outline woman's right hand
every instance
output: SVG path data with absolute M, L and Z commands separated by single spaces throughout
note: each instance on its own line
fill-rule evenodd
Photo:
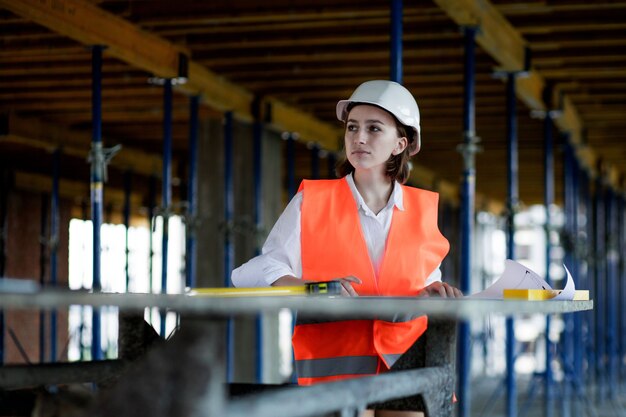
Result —
M 346 276 L 348 277 L 336 278 L 332 280 L 340 282 L 342 286 L 341 293 L 342 296 L 346 296 L 357 297 L 358 293 L 354 289 L 351 284 L 361 284 L 362 282 L 359 278 L 352 276 Z M 285 276 L 281 277 L 271 284 L 271 286 L 294 286 L 301 285 L 305 283 L 314 282 L 301 279 L 293 276 Z

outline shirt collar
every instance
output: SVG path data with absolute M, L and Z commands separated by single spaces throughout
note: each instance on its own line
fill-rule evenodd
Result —
M 396 181 L 394 181 L 394 186 L 390 197 L 388 203 L 386 207 L 395 206 L 400 210 L 404 212 L 403 197 L 403 191 L 401 185 Z M 353 173 L 344 176 L 348 184 L 355 200 L 357 202 L 357 206 L 365 210 L 369 210 L 358 190 L 355 185 L 353 177 Z

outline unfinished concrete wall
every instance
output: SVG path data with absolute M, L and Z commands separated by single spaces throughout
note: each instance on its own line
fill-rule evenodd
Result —
M 279 134 L 267 131 L 263 133 L 262 164 L 263 229 L 258 234 L 254 223 L 254 163 L 252 126 L 248 123 L 235 121 L 233 125 L 233 159 L 234 215 L 232 230 L 232 237 L 235 249 L 234 266 L 238 266 L 254 256 L 257 242 L 262 243 L 283 209 L 281 197 L 281 175 L 282 167 L 281 140 Z M 226 229 L 224 221 L 224 126 L 221 120 L 205 119 L 200 122 L 198 154 L 198 213 L 200 221 L 197 238 L 197 286 L 202 287 L 220 287 L 224 285 L 224 245 Z M 237 318 L 234 324 L 235 334 L 235 359 L 234 382 L 256 382 L 257 323 L 255 318 Z M 281 382 L 278 373 L 278 315 L 266 315 L 262 319 L 264 366 L 263 382 Z
M 199 121 L 197 173 L 198 177 L 197 211 L 198 215 L 197 244 L 197 261 L 196 266 L 198 287 L 216 287 L 223 286 L 224 281 L 223 262 L 223 246 L 224 238 L 222 227 L 224 220 L 224 185 L 223 181 L 224 163 L 223 128 L 221 120 L 209 119 L 204 119 Z
M 40 194 L 17 190 L 10 190 L 7 203 L 6 260 L 5 277 L 27 279 L 38 281 L 41 274 L 40 257 L 42 233 L 41 222 L 42 198 L 50 198 Z M 39 328 L 40 316 L 38 311 L 13 311 L 5 311 L 5 363 L 9 364 L 26 363 L 27 361 L 20 352 L 17 344 L 12 338 L 11 331 L 19 343 L 30 361 L 34 363 L 39 362 L 40 354 Z M 57 279 L 59 287 L 67 287 L 68 277 L 68 257 L 70 206 L 69 202 L 61 200 L 59 211 L 59 237 L 57 255 Z M 57 311 L 57 321 L 56 360 L 64 360 L 68 357 L 65 349 L 68 339 L 68 326 L 67 309 Z M 44 361 L 50 361 L 50 312 L 45 312 Z M 49 253 L 48 249 L 45 265 L 45 282 L 49 282 L 50 276 Z M 48 212 L 47 234 L 49 232 L 49 208 L 45 208 Z

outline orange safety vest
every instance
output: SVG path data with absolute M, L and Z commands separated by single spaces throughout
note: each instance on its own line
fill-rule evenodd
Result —
M 402 185 L 404 212 L 395 207 L 377 281 L 362 232 L 356 203 L 346 179 L 330 180 L 303 181 L 299 189 L 303 191 L 301 226 L 302 279 L 314 281 L 324 281 L 352 275 L 361 279 L 362 284 L 353 286 L 358 294 L 364 296 L 414 296 L 424 287 L 425 279 L 439 266 L 449 249 L 449 243 L 439 230 L 437 224 L 438 194 Z M 375 374 L 387 370 L 423 334 L 427 326 L 427 316 L 400 318 L 392 321 L 376 320 L 312 320 L 298 316 L 292 339 L 299 385 L 308 385 L 321 382 Z

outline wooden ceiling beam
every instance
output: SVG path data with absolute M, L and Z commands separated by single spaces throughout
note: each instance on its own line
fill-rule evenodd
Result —
M 513 16 L 526 15 L 531 16 L 552 13 L 557 16 L 561 13 L 572 12 L 584 12 L 586 11 L 593 12 L 602 10 L 609 11 L 621 10 L 626 9 L 626 2 L 622 1 L 617 1 L 609 3 L 599 4 L 595 2 L 586 2 L 566 4 L 557 4 L 543 1 L 534 3 L 526 1 L 520 1 L 519 3 L 505 4 L 497 6 L 498 11 L 508 16 Z
M 610 30 L 619 30 L 626 29 L 626 22 L 611 23 L 607 22 L 582 22 L 572 23 L 568 21 L 566 22 L 561 22 L 556 20 L 548 26 L 543 22 L 539 25 L 537 21 L 530 20 L 526 23 L 519 23 L 515 25 L 521 33 L 527 35 L 549 35 L 554 33 L 571 32 L 584 32 L 597 31 L 602 32 Z
M 569 79 L 586 78 L 598 80 L 616 78 L 626 78 L 626 69 L 620 68 L 608 68 L 600 64 L 595 68 L 570 68 L 548 69 L 542 69 L 540 72 L 550 79 Z
M 91 75 L 91 66 L 89 62 L 86 62 L 82 65 L 77 63 L 52 66 L 48 64 L 44 64 L 36 66 L 14 66 L 8 67 L 4 66 L 0 66 L 0 77 L 23 77 L 27 76 L 42 77 L 57 75 L 63 76 L 84 75 Z M 112 74 L 128 72 L 134 70 L 126 64 L 118 63 L 108 63 L 104 60 L 102 72 Z M 146 75 L 146 80 L 148 79 L 148 75 Z
M 356 61 L 371 62 L 375 62 L 378 60 L 389 60 L 389 50 L 375 51 L 355 51 L 311 53 L 271 54 L 261 51 L 255 56 L 241 56 L 234 54 L 230 57 L 213 57 L 212 53 L 210 57 L 203 58 L 201 54 L 196 54 L 198 61 L 209 67 L 214 68 L 229 66 L 259 65 L 283 63 L 291 65 L 304 64 L 309 64 L 319 62 L 352 62 Z M 404 51 L 403 55 L 404 59 L 411 59 L 416 58 L 423 59 L 427 58 L 432 59 L 451 57 L 462 57 L 463 51 L 460 42 L 457 47 L 445 48 L 419 49 L 412 49 Z
M 565 40 L 553 40 L 549 38 L 545 41 L 537 40 L 533 41 L 533 51 L 541 52 L 552 51 L 567 48 L 573 49 L 580 48 L 611 47 L 617 47 L 626 46 L 626 39 L 622 38 L 610 39 L 602 38 L 604 39 L 587 39 Z
M 32 89 L 36 90 L 41 89 L 78 88 L 87 89 L 91 88 L 91 76 L 86 74 L 83 76 L 74 76 L 70 79 L 64 79 L 60 77 L 51 77 L 44 79 L 35 79 L 11 77 L 10 81 L 1 79 L 0 82 L 3 86 L 2 91 L 24 91 Z M 103 92 L 109 88 L 113 88 L 117 89 L 146 84 L 146 77 L 134 75 L 126 74 L 122 77 L 113 77 L 108 74 L 103 74 L 102 85 Z
M 64 88 L 60 90 L 17 91 L 6 93 L 0 91 L 0 100 L 10 101 L 35 99 L 36 100 L 63 100 L 67 99 L 86 100 L 90 101 L 92 92 L 88 89 L 74 88 Z M 122 89 L 102 89 L 102 97 L 103 101 L 122 98 L 131 99 L 137 98 L 140 99 L 157 99 L 163 95 L 163 87 L 147 85 L 140 87 L 133 87 L 129 86 Z
M 625 55 L 606 55 L 588 56 L 590 55 L 566 56 L 560 54 L 559 57 L 549 56 L 541 57 L 536 55 L 533 59 L 533 64 L 538 67 L 561 66 L 571 66 L 575 64 L 579 65 L 599 64 L 619 63 L 622 64 L 626 59 Z M 541 71 L 543 74 L 543 68 Z
M 326 46 L 336 48 L 344 46 L 348 47 L 361 46 L 367 44 L 383 44 L 388 45 L 390 39 L 390 35 L 378 35 L 374 34 L 365 36 L 349 34 L 345 36 L 323 37 L 319 36 L 315 37 L 310 37 L 267 39 L 252 39 L 241 40 L 237 39 L 228 41 L 206 42 L 199 41 L 193 42 L 188 42 L 189 46 L 193 48 L 194 52 L 233 51 L 244 49 L 269 49 L 276 51 L 281 48 L 323 47 Z M 428 34 L 430 33 L 403 34 L 403 42 L 422 42 L 432 40 L 438 40 L 459 39 L 459 33 Z
M 226 26 L 239 25 L 254 26 L 265 23 L 295 22 L 299 24 L 306 22 L 317 22 L 330 20 L 335 22 L 340 21 L 344 23 L 353 21 L 358 24 L 368 19 L 377 18 L 389 22 L 390 9 L 386 7 L 374 8 L 361 7 L 345 10 L 330 8 L 317 11 L 298 11 L 298 13 L 286 12 L 281 10 L 262 12 L 257 12 L 255 8 L 251 8 L 252 12 L 247 11 L 236 14 L 231 13 L 221 14 L 217 11 L 211 13 L 212 17 L 196 17 L 186 13 L 182 17 L 169 16 L 165 19 L 161 18 L 146 18 L 141 21 L 142 27 L 160 27 L 183 26 L 189 27 L 198 26 Z M 408 6 L 403 9 L 403 14 L 405 19 L 413 21 L 430 22 L 432 16 L 425 13 L 423 8 L 412 7 Z
M 4 116 L 2 123 L 5 129 L 0 136 L 0 142 L 13 143 L 51 151 L 57 148 L 62 148 L 65 153 L 76 157 L 83 158 L 86 162 L 90 150 L 91 142 L 90 133 L 71 130 L 63 127 L 44 122 L 38 119 L 19 117 L 11 113 Z M 162 165 L 161 157 L 139 150 L 125 147 L 113 157 L 110 163 L 112 166 L 122 170 L 129 169 L 146 176 L 154 175 L 160 178 Z M 104 141 L 110 143 L 105 137 Z
M 10 0 L 0 0 L 0 6 L 20 16 L 86 45 L 106 45 L 105 54 L 119 59 L 135 67 L 165 78 L 177 77 L 180 55 L 190 55 L 188 50 L 137 26 L 84 0 L 25 0 L 17 2 Z M 201 94 L 202 100 L 211 106 L 223 111 L 233 111 L 239 118 L 251 120 L 252 93 L 228 81 L 212 72 L 196 61 L 188 60 L 188 83 L 178 88 L 190 94 Z M 282 129 L 296 132 L 300 131 L 303 138 L 312 139 L 309 132 L 316 132 L 314 138 L 318 138 L 323 147 L 334 150 L 336 130 L 331 126 L 275 100 L 271 103 L 280 110 L 274 114 L 274 123 Z M 295 120 L 308 124 L 302 125 L 294 124 Z

